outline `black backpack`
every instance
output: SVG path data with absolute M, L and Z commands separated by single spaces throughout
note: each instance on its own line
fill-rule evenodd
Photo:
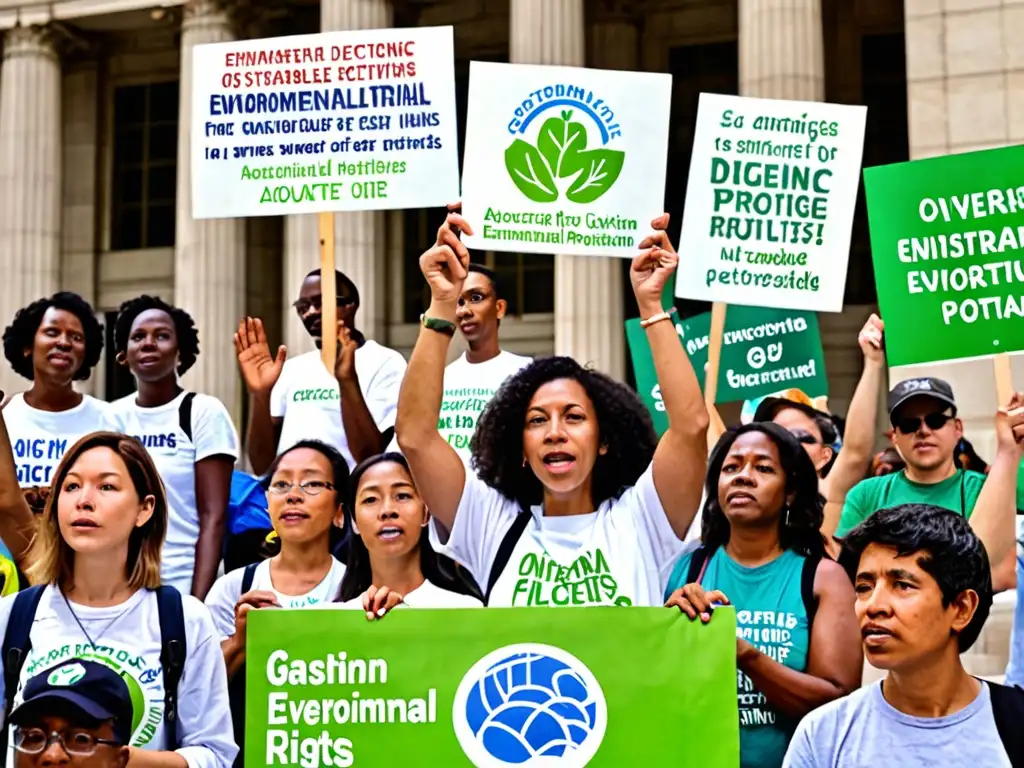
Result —
M 157 599 L 161 644 L 160 660 L 165 690 L 164 697 L 165 709 L 164 713 L 169 751 L 176 750 L 180 745 L 178 734 L 178 688 L 184 669 L 187 653 L 184 616 L 181 594 L 172 586 L 161 586 L 153 590 Z M 3 670 L 5 689 L 5 713 L 11 712 L 22 669 L 32 646 L 30 634 L 38 606 L 46 585 L 36 585 L 20 592 L 15 596 L 2 645 Z M 0 731 L 0 755 L 7 755 L 9 730 L 6 724 Z
M 808 633 L 812 626 L 817 607 L 817 601 L 814 595 L 814 583 L 818 565 L 823 557 L 819 555 L 805 557 L 801 575 L 801 594 L 808 621 Z M 685 584 L 699 583 L 703 577 L 706 566 L 714 552 L 714 548 L 709 549 L 702 545 L 693 552 Z
M 234 768 L 241 768 L 244 764 L 245 701 L 245 679 L 246 671 L 244 663 L 228 681 L 229 701 L 232 718 L 235 742 L 238 747 L 238 752 L 234 764 Z M 242 577 L 240 597 L 252 589 L 256 569 L 260 563 L 253 563 L 246 566 Z
M 994 720 L 1001 742 L 1013 768 L 1024 768 L 1024 729 L 1020 728 L 1024 720 L 1024 690 L 1016 686 L 1010 687 L 986 681 L 981 681 L 989 686 Z

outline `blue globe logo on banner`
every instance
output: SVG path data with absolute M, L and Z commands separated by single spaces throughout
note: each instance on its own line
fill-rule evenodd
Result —
M 603 739 L 607 724 L 607 706 L 602 689 L 593 673 L 575 656 L 555 646 L 525 643 L 511 645 L 492 651 L 475 663 L 462 679 L 455 696 L 453 708 L 454 729 L 462 749 L 477 768 L 557 766 L 561 768 L 582 768 L 594 757 Z

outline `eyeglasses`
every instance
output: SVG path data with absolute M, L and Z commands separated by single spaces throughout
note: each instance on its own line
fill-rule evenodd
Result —
M 293 303 L 293 307 L 297 310 L 300 315 L 304 315 L 314 309 L 318 311 L 322 310 L 322 299 L 318 297 L 315 299 L 299 299 Z M 339 295 L 336 299 L 336 306 L 342 307 L 354 304 L 354 297 Z
M 812 434 L 803 430 L 791 430 L 792 436 L 800 443 L 806 445 L 818 445 L 820 441 Z
M 15 749 L 25 754 L 36 755 L 42 753 L 55 741 L 59 743 L 64 751 L 70 756 L 92 756 L 99 745 L 121 746 L 120 741 L 97 738 L 90 731 L 82 729 L 68 729 L 62 732 L 53 731 L 48 736 L 45 730 L 38 728 L 17 728 L 15 738 Z
M 944 413 L 931 413 L 923 417 L 906 417 L 899 419 L 894 426 L 900 433 L 907 434 L 915 434 L 921 427 L 922 421 L 927 425 L 930 430 L 935 431 L 944 427 L 954 416 Z
M 307 481 L 304 483 L 296 484 L 283 481 L 278 481 L 270 485 L 269 492 L 275 495 L 284 495 L 290 492 L 293 488 L 298 487 L 306 496 L 316 496 L 320 494 L 325 490 L 334 490 L 334 486 L 331 483 L 323 481 Z

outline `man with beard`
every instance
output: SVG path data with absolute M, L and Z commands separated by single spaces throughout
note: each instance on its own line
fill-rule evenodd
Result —
M 354 283 L 340 271 L 336 272 L 339 351 L 333 377 L 325 368 L 317 350 L 287 360 L 284 345 L 272 357 L 261 320 L 247 317 L 234 337 L 240 365 L 251 399 L 247 446 L 254 474 L 263 474 L 277 454 L 303 439 L 317 439 L 333 446 L 344 455 L 350 466 L 383 451 L 393 435 L 399 389 L 407 365 L 401 354 L 364 337 L 355 327 L 360 295 Z M 320 269 L 306 275 L 294 306 L 307 332 L 321 345 L 322 299 Z

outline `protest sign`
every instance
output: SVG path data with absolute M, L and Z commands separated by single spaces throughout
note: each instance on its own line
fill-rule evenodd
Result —
M 679 247 L 687 257 L 680 261 L 677 297 L 755 306 L 836 312 L 842 309 L 852 224 L 858 188 L 866 115 L 866 107 L 750 98 L 701 93 Z
M 192 215 L 196 219 L 441 206 L 459 197 L 452 27 L 346 31 L 199 45 L 192 50 Z
M 1024 161 L 1024 145 L 941 157 L 866 169 L 864 175 L 871 243 L 878 300 L 885 327 L 887 361 L 894 366 L 963 359 L 1024 350 L 1024 190 L 1020 170 Z
M 474 765 L 483 768 L 526 764 L 527 759 L 563 766 L 683 765 L 699 754 L 701 766 L 734 768 L 739 762 L 735 610 L 719 607 L 711 623 L 692 622 L 677 610 L 596 608 L 583 609 L 396 610 L 380 621 L 368 623 L 362 611 L 306 610 L 255 611 L 249 614 L 246 666 L 246 764 L 249 768 L 287 765 L 434 766 Z M 699 743 L 676 735 L 700 732 Z
M 462 193 L 463 213 L 476 232 L 462 238 L 469 247 L 489 250 L 633 257 L 652 220 L 663 212 L 671 89 L 671 75 L 577 68 L 471 62 Z
M 828 395 L 828 387 L 817 317 L 811 312 L 740 306 L 729 306 L 725 321 L 715 403 L 719 404 L 755 398 L 789 388 L 800 388 L 812 397 Z M 663 433 L 668 425 L 649 347 L 644 330 L 639 327 L 639 318 L 626 322 L 626 333 L 639 393 L 652 414 L 659 434 Z M 702 374 L 708 361 L 711 314 L 706 313 L 676 322 L 676 329 L 703 389 L 707 385 Z

